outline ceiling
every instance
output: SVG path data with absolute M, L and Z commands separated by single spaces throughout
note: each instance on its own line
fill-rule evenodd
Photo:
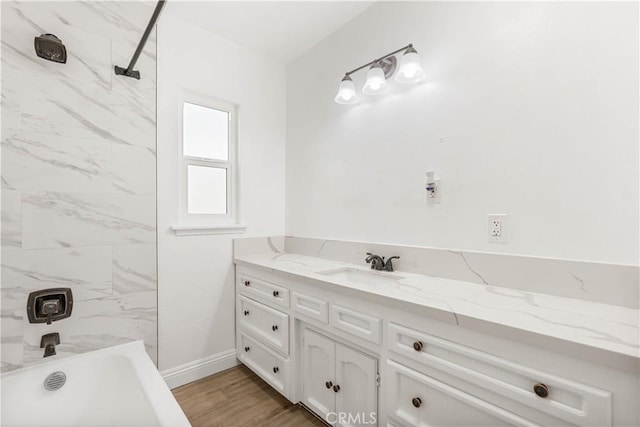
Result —
M 241 45 L 255 49 L 286 62 L 291 61 L 372 5 L 373 1 L 198 1 L 168 1 L 165 13 L 171 13 L 226 39 Z

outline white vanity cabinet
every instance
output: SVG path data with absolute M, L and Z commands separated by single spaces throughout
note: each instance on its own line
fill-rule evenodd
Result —
M 324 419 L 335 425 L 347 427 L 365 425 L 370 425 L 377 419 L 377 360 L 372 357 L 334 341 L 305 327 L 302 334 L 302 354 L 301 358 L 302 376 L 302 402 Z
M 437 321 L 421 312 L 411 312 L 382 298 L 352 291 L 346 292 L 339 286 L 283 274 L 277 271 L 238 265 L 236 277 L 236 332 L 238 358 L 293 403 L 301 403 L 331 424 L 338 426 L 394 426 L 398 427 L 457 426 L 627 426 L 640 424 L 637 410 L 639 378 L 637 374 L 625 372 L 546 349 L 462 327 L 455 322 Z

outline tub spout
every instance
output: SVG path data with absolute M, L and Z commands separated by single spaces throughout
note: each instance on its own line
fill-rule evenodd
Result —
M 42 357 L 47 357 L 56 355 L 56 352 L 55 345 L 51 344 L 49 344 L 45 346 L 44 356 Z
M 47 357 L 56 355 L 56 350 L 55 346 L 60 344 L 60 340 L 59 333 L 52 333 L 43 335 L 41 339 L 40 348 L 44 348 L 44 356 L 42 357 Z

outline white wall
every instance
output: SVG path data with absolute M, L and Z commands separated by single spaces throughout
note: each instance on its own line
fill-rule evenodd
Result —
M 169 8 L 159 21 L 158 30 L 158 190 L 159 369 L 165 370 L 234 350 L 234 272 L 232 262 L 232 240 L 236 235 L 175 236 L 170 227 L 178 224 L 178 118 L 178 96 L 180 88 L 192 90 L 239 105 L 239 154 L 241 223 L 249 225 L 246 236 L 284 233 L 285 65 L 219 38 L 172 15 Z
M 287 235 L 384 242 L 638 264 L 638 3 L 495 3 L 392 2 L 376 4 L 287 66 Z M 392 93 L 351 106 L 336 105 L 332 99 L 344 72 L 410 42 L 416 44 L 428 77 L 428 83 L 407 88 L 393 84 Z M 509 243 L 487 243 L 487 213 L 509 213 Z M 442 204 L 426 206 L 424 172 L 433 169 L 442 180 Z M 366 72 L 359 72 L 354 79 L 360 88 Z

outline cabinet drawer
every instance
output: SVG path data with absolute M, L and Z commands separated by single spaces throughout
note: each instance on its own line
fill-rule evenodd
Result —
M 292 297 L 292 308 L 296 313 L 315 319 L 324 323 L 328 323 L 328 317 L 329 309 L 328 302 L 317 298 L 302 294 L 297 292 L 293 292 Z
M 506 398 L 506 401 L 524 405 L 538 412 L 540 416 L 534 419 L 547 424 L 552 416 L 569 424 L 607 426 L 612 425 L 612 415 L 611 392 L 569 380 L 556 375 L 532 369 L 514 362 L 393 323 L 388 324 L 388 343 L 391 350 L 452 376 Z M 545 387 L 548 391 L 546 397 L 539 397 L 535 390 L 544 394 Z
M 240 361 L 251 369 L 262 378 L 283 395 L 288 398 L 289 378 L 290 369 L 289 360 L 283 358 L 277 355 L 253 339 L 241 333 L 238 347 L 237 356 Z
M 289 290 L 285 288 L 275 284 L 246 275 L 242 274 L 238 278 L 238 292 L 249 297 L 263 302 L 270 306 L 288 308 L 289 306 Z
M 289 353 L 289 316 L 243 296 L 239 296 L 238 301 L 238 324 L 241 329 L 247 331 L 266 344 L 286 355 Z
M 535 424 L 519 416 L 451 386 L 390 360 L 387 364 L 387 396 L 386 401 L 389 414 L 394 418 L 399 420 L 398 424 L 404 427 L 453 426 L 495 427 L 500 426 L 534 426 Z
M 381 319 L 343 307 L 332 303 L 330 321 L 331 326 L 377 344 L 381 342 L 380 330 L 381 328 Z

